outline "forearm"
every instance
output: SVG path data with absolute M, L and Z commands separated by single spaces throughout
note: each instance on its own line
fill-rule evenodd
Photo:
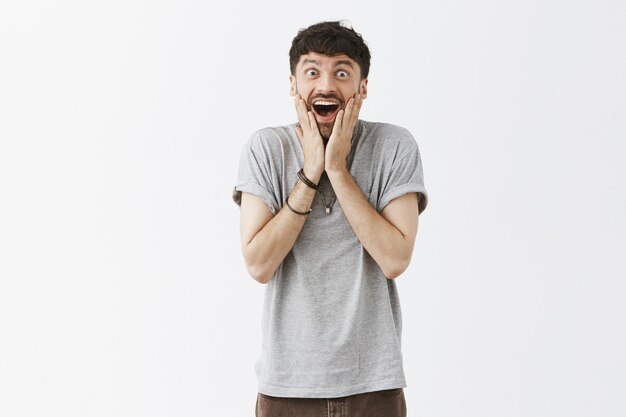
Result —
M 360 242 L 370 255 L 380 267 L 386 277 L 391 279 L 395 278 L 403 272 L 409 264 L 413 249 L 413 240 L 404 234 L 375 210 L 370 204 L 359 187 L 356 183 L 347 169 L 338 169 L 327 173 L 343 212 Z
M 266 283 L 270 281 L 279 266 L 292 248 L 306 220 L 307 216 L 294 213 L 286 205 L 255 234 L 249 242 L 243 242 L 243 253 L 249 273 L 259 282 Z M 307 212 L 311 206 L 316 192 L 298 181 L 289 196 L 289 205 L 295 210 L 301 212 Z

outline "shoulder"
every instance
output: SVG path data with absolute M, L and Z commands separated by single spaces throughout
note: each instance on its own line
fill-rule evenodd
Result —
M 267 127 L 255 131 L 244 144 L 242 152 L 243 157 L 260 165 L 264 165 L 277 167 L 281 167 L 286 163 L 297 158 L 298 148 L 300 147 L 299 140 L 295 131 L 295 124 L 283 126 Z
M 279 149 L 287 146 L 291 146 L 295 137 L 297 140 L 297 136 L 295 132 L 295 124 L 290 125 L 267 127 L 262 128 L 254 132 L 247 141 L 246 146 L 255 149 Z
M 369 145 L 368 147 L 379 152 L 384 155 L 402 155 L 418 151 L 417 142 L 415 138 L 407 128 L 393 124 L 380 122 L 360 121 L 362 124 L 362 134 L 365 144 Z

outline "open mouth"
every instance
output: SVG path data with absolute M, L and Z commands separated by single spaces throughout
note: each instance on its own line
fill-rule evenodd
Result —
M 340 107 L 339 103 L 337 101 L 324 99 L 318 99 L 313 102 L 312 108 L 315 114 L 319 116 L 322 121 L 326 121 L 333 120 Z

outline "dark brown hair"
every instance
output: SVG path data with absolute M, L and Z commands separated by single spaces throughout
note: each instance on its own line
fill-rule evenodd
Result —
M 366 44 L 361 35 L 349 27 L 344 26 L 341 21 L 329 21 L 315 24 L 304 29 L 301 29 L 293 40 L 289 53 L 291 75 L 295 74 L 296 67 L 299 61 L 301 56 L 310 53 L 316 53 L 331 56 L 345 54 L 359 64 L 361 73 L 361 79 L 367 78 L 369 71 L 371 58 L 369 49 Z

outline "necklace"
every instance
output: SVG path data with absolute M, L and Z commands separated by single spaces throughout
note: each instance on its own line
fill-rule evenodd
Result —
M 336 200 L 336 195 L 333 190 L 329 180 L 325 171 L 319 181 L 318 190 L 327 215 L 331 215 L 331 210 Z M 362 124 L 357 121 L 354 129 L 350 152 L 347 161 L 348 171 L 350 171 L 352 164 L 356 147 L 355 141 L 354 139 L 359 137 L 361 133 L 362 128 Z M 328 203 L 327 202 L 323 192 L 322 181 L 325 176 L 328 181 L 332 193 L 332 197 Z
M 329 203 L 327 204 L 325 197 L 324 198 L 323 188 L 321 185 L 322 180 L 321 182 L 320 180 L 319 186 L 319 190 L 320 196 L 322 200 L 323 206 L 325 207 L 325 211 L 328 216 L 331 212 L 332 207 L 334 204 L 336 199 L 336 195 L 333 191 L 332 196 L 332 197 Z M 326 174 L 327 173 L 322 174 L 325 176 Z M 331 186 L 331 190 L 332 192 L 332 188 Z

